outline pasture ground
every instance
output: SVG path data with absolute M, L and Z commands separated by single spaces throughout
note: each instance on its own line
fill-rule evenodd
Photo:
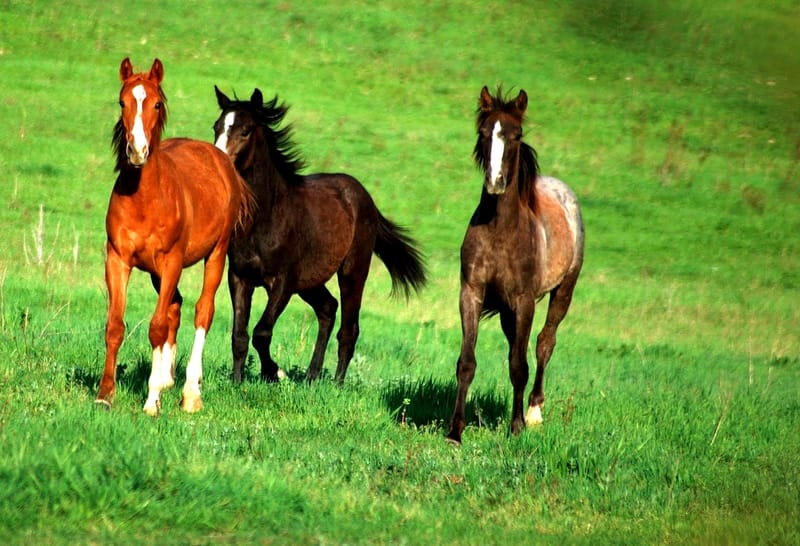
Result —
M 0 542 L 7 544 L 227 544 L 505 544 L 515 542 L 566 544 L 797 544 L 800 540 L 800 214 L 800 114 L 799 7 L 789 0 L 727 2 L 510 2 L 500 7 L 484 2 L 238 2 L 24 2 L 0 1 L 0 316 Z M 118 66 L 125 55 L 145 70 L 156 56 L 164 62 L 170 113 L 167 135 L 211 139 L 217 112 L 212 85 L 247 98 L 255 86 L 285 99 L 310 171 L 345 171 L 361 179 L 385 215 L 411 228 L 427 255 L 431 284 L 409 303 L 388 299 L 390 279 L 377 260 L 368 282 L 357 352 L 343 389 L 325 379 L 310 387 L 301 381 L 317 329 L 312 313 L 298 301 L 292 303 L 276 330 L 276 355 L 291 377 L 279 385 L 261 385 L 253 362 L 241 387 L 230 382 L 228 289 L 221 287 L 204 360 L 204 411 L 190 416 L 178 411 L 179 388 L 167 393 L 161 418 L 142 415 L 150 357 L 146 327 L 155 302 L 146 274 L 132 276 L 116 403 L 109 413 L 93 407 L 104 354 L 105 289 L 103 281 L 104 212 L 113 179 L 110 137 L 117 116 Z M 537 149 L 543 171 L 568 181 L 582 200 L 587 232 L 586 265 L 547 374 L 544 428 L 508 437 L 510 394 L 504 340 L 496 320 L 483 323 L 463 447 L 457 450 L 443 440 L 453 401 L 460 330 L 457 306 L 459 244 L 481 189 L 471 158 L 479 88 L 502 83 L 531 97 L 525 139 Z M 181 283 L 186 302 L 179 346 L 178 378 L 184 372 L 200 269 L 190 269 Z M 333 343 L 326 361 L 329 375 L 336 357 Z

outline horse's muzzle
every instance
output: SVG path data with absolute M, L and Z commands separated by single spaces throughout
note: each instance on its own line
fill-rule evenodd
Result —
M 126 148 L 126 155 L 128 159 L 129 164 L 135 167 L 142 167 L 146 163 L 149 156 L 149 150 L 148 146 L 144 146 L 142 150 L 137 150 L 129 142 Z
M 486 191 L 491 195 L 496 195 L 503 194 L 505 191 L 507 186 L 505 177 L 502 174 L 497 176 L 493 181 L 488 177 L 486 178 L 485 185 Z

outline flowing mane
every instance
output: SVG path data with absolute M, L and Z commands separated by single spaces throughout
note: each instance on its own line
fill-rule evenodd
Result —
M 304 184 L 304 178 L 301 172 L 305 167 L 305 163 L 292 138 L 293 128 L 291 124 L 280 127 L 290 107 L 284 103 L 279 103 L 279 98 L 277 94 L 271 100 L 259 106 L 251 101 L 244 101 L 234 98 L 227 109 L 230 111 L 239 110 L 249 113 L 256 124 L 263 129 L 266 150 L 274 167 L 284 180 L 290 185 L 296 186 Z
M 520 197 L 527 198 L 534 183 L 540 172 L 535 148 L 521 141 L 519 155 L 518 180 L 518 189 Z M 500 112 L 518 116 L 515 101 L 504 98 L 502 89 L 498 87 L 496 96 L 492 97 L 491 110 L 484 110 L 479 106 L 477 110 L 476 127 L 480 128 L 490 115 Z M 487 170 L 489 160 L 486 156 L 478 138 L 473 152 L 473 156 L 477 166 L 483 171 Z M 519 116 L 520 126 L 524 121 L 524 116 Z

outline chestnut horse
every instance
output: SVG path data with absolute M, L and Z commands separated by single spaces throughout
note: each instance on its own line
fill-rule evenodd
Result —
M 513 391 L 511 432 L 517 434 L 525 427 L 542 423 L 541 409 L 544 401 L 544 373 L 556 342 L 556 330 L 567 312 L 583 262 L 584 228 L 576 196 L 568 186 L 555 178 L 539 176 L 535 150 L 522 141 L 522 123 L 528 100 L 522 89 L 514 100 L 505 100 L 500 89 L 494 98 L 485 86 L 481 92 L 477 117 L 478 138 L 474 150 L 475 161 L 484 172 L 481 198 L 469 224 L 461 250 L 461 278 L 460 309 L 463 339 L 457 366 L 457 397 L 447 439 L 459 445 L 465 425 L 465 404 L 468 390 L 476 369 L 475 349 L 479 321 L 482 316 L 499 314 L 502 329 L 509 343 L 509 368 Z M 523 419 L 523 397 L 529 376 L 527 352 L 536 301 L 549 293 L 549 303 L 544 326 L 538 336 L 536 350 L 537 368 L 527 412 Z
M 221 114 L 214 125 L 216 146 L 227 152 L 255 195 L 258 212 L 248 236 L 237 239 L 230 245 L 228 278 L 234 313 L 232 340 L 234 382 L 241 382 L 248 349 L 248 325 L 254 288 L 265 287 L 268 294 L 267 305 L 253 332 L 253 345 L 260 357 L 262 379 L 275 382 L 282 372 L 269 353 L 274 325 L 293 294 L 297 294 L 314 309 L 318 322 L 318 333 L 307 375 L 309 382 L 320 375 L 338 304 L 324 284 L 336 273 L 338 278 L 342 312 L 338 340 L 338 363 L 334 380 L 343 383 L 359 334 L 359 310 L 373 252 L 383 261 L 391 277 L 393 292 L 402 287 L 407 297 L 410 289 L 420 290 L 425 281 L 425 268 L 415 242 L 400 228 L 383 216 L 360 181 L 346 174 L 324 174 L 300 175 L 302 164 L 290 140 L 289 127 L 279 128 L 287 109 L 276 97 L 265 104 L 260 90 L 256 89 L 248 101 L 231 100 L 215 87 Z
M 107 356 L 96 402 L 110 407 L 115 393 L 117 354 L 123 339 L 127 285 L 133 267 L 148 272 L 158 295 L 156 308 L 150 323 L 149 336 L 153 354 L 148 397 L 143 411 L 153 417 L 160 412 L 160 391 L 173 385 L 177 336 L 182 298 L 177 285 L 183 269 L 204 260 L 202 292 L 196 304 L 194 345 L 187 368 L 181 406 L 187 413 L 201 410 L 202 349 L 214 314 L 214 297 L 223 273 L 228 245 L 234 229 L 248 219 L 252 196 L 228 157 L 209 143 L 182 138 L 172 138 L 161 142 L 161 134 L 167 118 L 166 99 L 160 85 L 164 72 L 162 63 L 156 58 L 147 73 L 134 73 L 129 59 L 125 57 L 120 66 L 122 85 L 119 97 L 121 116 L 114 129 L 113 139 L 118 175 L 111 195 L 106 218 L 107 237 L 105 275 L 109 299 L 105 338 Z

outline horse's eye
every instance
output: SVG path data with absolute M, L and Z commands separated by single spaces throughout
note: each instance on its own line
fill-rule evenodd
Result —
M 162 103 L 160 102 L 156 102 L 154 106 L 156 110 L 160 110 L 162 106 Z
M 251 131 L 250 129 L 243 129 L 241 133 L 241 136 L 246 138 L 247 137 L 250 135 Z
M 119 106 L 122 108 L 124 108 L 125 104 L 123 100 L 119 100 Z

